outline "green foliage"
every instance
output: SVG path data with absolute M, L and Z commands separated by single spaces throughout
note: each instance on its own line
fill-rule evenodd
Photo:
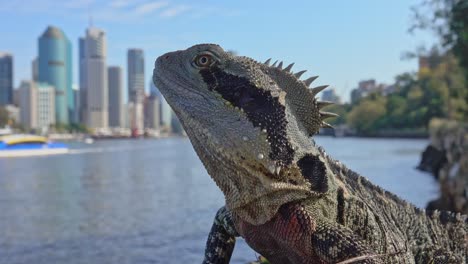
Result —
M 351 106 L 352 105 L 346 104 L 341 105 L 335 104 L 333 105 L 328 106 L 323 110 L 330 112 L 338 114 L 340 116 L 336 117 L 327 119 L 326 122 L 334 126 L 336 125 L 345 124 L 347 119 L 348 113 L 350 112 Z
M 436 49 L 427 57 L 432 62 L 428 68 L 424 68 L 417 74 L 407 73 L 397 76 L 395 83 L 396 92 L 385 97 L 375 93 L 359 100 L 356 104 L 351 106 L 351 110 L 346 119 L 348 125 L 356 129 L 359 134 L 372 135 L 379 131 L 389 131 L 397 129 L 401 131 L 427 131 L 428 123 L 434 118 L 445 118 L 455 120 L 466 121 L 468 114 L 468 103 L 465 99 L 468 95 L 467 84 L 463 75 L 463 70 L 458 63 L 457 58 L 451 53 L 441 55 Z
M 413 14 L 414 18 L 412 27 L 410 29 L 410 33 L 417 29 L 424 30 L 429 30 L 435 33 L 439 36 L 441 45 L 449 50 L 453 50 L 455 55 L 461 59 L 461 64 L 466 70 L 468 66 L 468 0 L 427 0 L 416 6 L 412 7 Z
M 414 16 L 413 25 L 409 31 L 414 31 L 415 29 L 428 30 L 435 32 L 440 37 L 440 46 L 455 56 L 459 61 L 461 69 L 460 70 L 468 81 L 468 0 L 428 0 L 417 6 L 412 8 Z M 465 92 L 464 97 L 458 97 L 458 100 L 451 102 L 451 106 L 457 108 L 464 107 L 460 100 L 468 101 L 468 93 Z
M 357 105 L 355 105 L 348 116 L 348 124 L 356 129 L 359 133 L 366 134 L 374 134 L 381 125 L 385 120 L 385 116 L 387 112 L 385 107 L 386 103 L 386 98 L 376 95 L 374 95 L 360 101 Z

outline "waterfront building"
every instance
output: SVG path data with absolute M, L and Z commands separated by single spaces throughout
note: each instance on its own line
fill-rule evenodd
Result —
M 99 129 L 104 129 L 108 128 L 108 81 L 106 61 L 107 53 L 106 33 L 100 29 L 93 27 L 86 29 L 86 36 L 79 39 L 80 77 L 80 84 L 81 96 L 80 98 L 82 115 L 82 119 L 88 128 Z
M 155 130 L 159 130 L 160 128 L 160 111 L 159 100 L 157 96 L 149 94 L 151 95 L 147 97 L 147 99 L 145 105 L 145 121 L 146 126 L 145 127 Z
M 72 89 L 72 65 L 71 44 L 70 42 L 62 30 L 53 26 L 49 26 L 39 38 L 38 45 L 39 52 L 38 63 L 38 81 L 42 83 L 47 83 L 55 87 L 55 114 L 57 123 L 68 124 L 71 116 L 74 110 L 74 101 Z
M 128 74 L 127 78 L 128 84 L 128 97 L 129 101 L 134 102 L 136 101 L 137 91 L 144 91 L 144 55 L 143 50 L 139 49 L 129 49 L 127 53 L 127 70 Z
M 10 53 L 0 52 L 0 106 L 2 105 L 13 104 L 13 57 Z
M 20 122 L 25 129 L 29 130 L 37 128 L 37 93 L 36 84 L 32 81 L 21 81 L 20 87 L 18 88 L 19 98 L 20 118 Z
M 134 104 L 133 113 L 131 117 L 131 129 L 133 134 L 137 136 L 142 135 L 144 132 L 144 90 L 137 90 Z
M 85 60 L 84 62 L 85 56 L 85 39 L 84 37 L 80 37 L 78 41 L 79 46 L 78 50 L 79 76 L 79 85 L 80 87 L 79 92 L 80 96 L 79 107 L 79 119 L 80 123 L 84 124 L 88 123 L 86 121 L 87 106 L 86 101 L 87 103 L 86 97 L 87 99 L 87 91 L 85 88 L 86 83 L 86 79 L 85 74 L 86 74 L 85 67 Z
M 13 105 L 18 106 L 19 104 L 19 89 L 13 89 Z
M 131 117 L 131 129 L 138 134 L 143 133 L 144 127 L 144 106 L 143 108 L 144 100 L 144 53 L 142 49 L 129 49 L 127 53 L 127 70 L 128 74 L 127 78 L 128 84 L 128 101 L 134 103 L 133 114 Z
M 322 101 L 327 101 L 332 102 L 336 104 L 340 104 L 341 102 L 341 101 L 340 97 L 336 94 L 336 90 L 334 88 L 330 88 L 325 90 L 322 92 Z
M 51 125 L 53 125 L 56 123 L 55 116 L 55 88 L 47 83 L 37 83 L 37 128 L 41 130 L 44 133 L 46 133 Z
M 33 59 L 31 63 L 32 80 L 32 81 L 37 82 L 39 81 L 39 72 L 38 61 L 38 57 L 37 57 Z
M 130 123 L 131 110 L 133 107 L 133 103 L 129 102 L 123 104 L 122 113 L 123 128 L 129 129 L 131 128 Z
M 117 66 L 109 66 L 108 69 L 108 80 L 109 102 L 109 127 L 123 127 L 123 116 L 122 112 L 123 104 L 123 72 L 121 67 Z
M 358 87 L 352 90 L 351 93 L 351 102 L 352 104 L 356 103 L 360 99 L 365 97 L 372 93 L 377 92 L 381 92 L 381 85 L 377 85 L 375 79 L 368 79 L 370 80 L 365 80 L 361 81 L 358 83 Z
M 163 96 L 156 86 L 154 84 L 152 80 L 150 80 L 150 94 L 157 97 L 159 100 L 159 104 L 160 108 L 159 110 L 160 118 L 159 116 L 160 124 L 160 129 L 163 131 L 167 132 L 171 132 L 172 130 L 172 117 L 174 114 L 172 110 L 172 109 Z
M 81 107 L 80 100 L 81 96 L 79 86 L 76 84 L 74 84 L 73 87 L 74 101 L 75 109 L 73 118 L 72 122 L 76 124 L 82 123 L 81 122 L 80 116 L 81 112 Z

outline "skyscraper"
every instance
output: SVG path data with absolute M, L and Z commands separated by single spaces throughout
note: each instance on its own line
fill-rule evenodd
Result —
M 153 94 L 152 94 L 146 98 L 145 107 L 145 127 L 147 127 L 151 129 L 158 130 L 160 129 L 160 113 L 159 98 Z
M 108 71 L 109 109 L 109 127 L 122 127 L 123 125 L 122 117 L 123 99 L 123 77 L 122 68 L 117 66 L 108 66 Z
M 106 62 L 107 53 L 106 36 L 104 31 L 94 27 L 91 27 L 86 30 L 86 34 L 85 38 L 80 38 L 79 43 L 80 41 L 80 88 L 82 91 L 80 100 L 83 107 L 83 120 L 86 125 L 91 128 L 108 128 L 108 80 Z
M 0 52 L 0 105 L 5 105 L 13 103 L 13 58 L 11 54 L 5 53 Z
M 144 91 L 144 55 L 143 50 L 139 49 L 129 49 L 127 53 L 127 60 L 128 82 L 128 95 L 129 101 L 135 102 L 138 89 Z
M 337 94 L 334 88 L 330 88 L 322 92 L 322 96 L 321 97 L 322 101 L 327 101 L 332 102 L 335 104 L 339 104 L 341 103 L 341 99 L 340 98 Z
M 19 94 L 20 119 L 21 124 L 27 129 L 32 129 L 37 128 L 37 91 L 36 84 L 31 81 L 22 81 L 18 90 Z
M 38 58 L 36 58 L 38 57 L 34 58 L 31 64 L 32 75 L 32 79 L 34 82 L 38 82 L 39 81 L 38 62 Z
M 127 55 L 128 86 L 128 94 L 129 102 L 134 102 L 134 107 L 133 116 L 131 116 L 131 127 L 134 132 L 138 134 L 143 133 L 144 125 L 143 109 L 144 93 L 144 55 L 143 50 L 139 49 L 129 49 Z
M 87 107 L 87 99 L 86 101 L 87 95 L 87 91 L 85 88 L 86 79 L 85 76 L 86 75 L 84 59 L 85 59 L 85 39 L 84 37 L 80 37 L 78 42 L 79 42 L 78 56 L 79 80 L 79 88 L 80 86 L 79 92 L 80 96 L 79 107 L 79 122 L 83 124 L 87 123 L 86 119 Z
M 50 25 L 39 38 L 38 49 L 39 47 L 38 68 L 38 76 L 39 82 L 47 83 L 55 87 L 56 96 L 55 97 L 55 108 L 56 122 L 59 123 L 66 124 L 70 122 L 70 117 L 74 110 L 72 86 L 72 67 L 71 44 L 70 42 L 61 29 Z
M 171 131 L 172 121 L 173 117 L 172 119 L 173 112 L 170 106 L 162 95 L 158 88 L 154 85 L 153 80 L 150 80 L 150 94 L 154 96 L 158 97 L 160 110 L 159 112 L 160 116 L 159 120 L 160 122 L 160 128 L 163 130 L 170 132 Z
M 55 124 L 55 91 L 54 87 L 48 84 L 42 83 L 37 83 L 37 128 L 42 130 L 43 133 L 47 131 L 50 125 Z

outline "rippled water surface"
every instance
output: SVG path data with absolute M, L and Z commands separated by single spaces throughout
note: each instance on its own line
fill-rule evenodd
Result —
M 201 263 L 206 238 L 216 211 L 223 203 L 223 196 L 206 172 L 187 139 L 175 138 L 156 140 L 131 140 L 99 141 L 92 145 L 72 144 L 72 154 L 49 157 L 8 159 L 0 159 L 0 263 L 37 263 L 41 264 L 60 263 Z M 316 140 L 333 156 L 376 183 L 421 207 L 429 200 L 437 196 L 437 186 L 431 177 L 413 169 L 419 160 L 419 155 L 428 142 L 424 140 L 408 140 L 332 138 L 320 137 Z M 241 239 L 237 244 L 232 262 L 242 264 L 255 259 L 255 255 Z

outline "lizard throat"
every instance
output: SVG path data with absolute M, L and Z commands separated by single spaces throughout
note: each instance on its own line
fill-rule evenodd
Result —
M 252 123 L 254 127 L 258 127 L 267 132 L 267 139 L 271 146 L 270 158 L 276 161 L 279 166 L 287 166 L 291 164 L 293 160 L 295 152 L 287 138 L 287 121 L 285 113 L 285 106 L 279 102 L 278 97 L 273 97 L 270 91 L 257 87 L 246 78 L 227 73 L 217 67 L 199 70 L 201 75 L 210 90 L 215 91 L 234 106 L 243 110 L 248 120 Z
M 281 206 L 286 203 L 303 199 L 310 195 L 310 186 L 304 181 L 295 184 L 281 181 L 272 177 L 267 174 L 267 170 L 259 164 L 252 161 L 242 160 L 242 155 L 227 151 L 223 147 L 216 143 L 217 140 L 213 138 L 209 133 L 205 133 L 201 125 L 195 120 L 187 117 L 185 113 L 179 113 L 184 126 L 190 128 L 186 130 L 189 137 L 195 150 L 211 177 L 224 194 L 227 208 L 244 220 L 252 224 L 257 225 L 265 223 L 273 217 Z

